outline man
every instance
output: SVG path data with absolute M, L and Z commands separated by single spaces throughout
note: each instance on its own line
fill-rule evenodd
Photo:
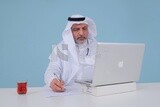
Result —
M 53 91 L 57 92 L 61 92 L 65 91 L 65 86 L 73 84 L 75 80 L 80 79 L 82 79 L 91 80 L 92 78 L 93 67 L 95 59 L 96 49 L 97 42 L 95 38 L 97 34 L 96 27 L 96 26 L 93 20 L 87 17 L 85 17 L 81 15 L 72 15 L 72 16 L 68 18 L 68 22 L 65 29 L 62 34 L 63 38 L 63 39 L 53 50 L 49 58 L 50 61 L 44 76 L 46 85 L 48 85 Z

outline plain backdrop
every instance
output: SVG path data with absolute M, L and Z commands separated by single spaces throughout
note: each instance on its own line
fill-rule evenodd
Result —
M 44 73 L 47 67 L 49 61 L 48 58 L 51 52 L 52 48 L 52 44 L 58 44 L 62 39 L 62 32 L 66 25 L 68 16 L 75 14 L 81 14 L 85 16 L 91 17 L 96 23 L 98 32 L 96 39 L 102 42 L 110 42 L 141 43 L 145 43 L 146 47 L 142 68 L 141 78 L 139 82 L 160 82 L 160 0 L 0 0 L 0 87 L 16 87 L 16 83 L 19 81 L 27 81 L 29 86 L 44 86 Z

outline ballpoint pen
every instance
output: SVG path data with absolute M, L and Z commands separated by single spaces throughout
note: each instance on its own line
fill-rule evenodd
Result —
M 54 74 L 58 82 L 59 81 L 60 83 L 60 80 L 56 74 L 55 72 Z
M 87 48 L 87 52 L 86 56 L 88 56 L 89 52 L 89 48 Z
M 62 86 L 59 87 L 64 90 L 61 91 L 64 91 L 65 89 L 63 85 L 65 84 L 62 85 L 61 76 L 60 74 L 60 80 L 56 74 L 55 72 L 54 74 L 56 78 L 56 80 L 60 82 Z

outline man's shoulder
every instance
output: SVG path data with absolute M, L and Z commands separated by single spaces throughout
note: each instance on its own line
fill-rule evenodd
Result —
M 89 45 L 95 47 L 97 44 L 98 43 L 96 39 L 88 39 Z
M 63 43 L 64 45 L 64 41 L 62 41 L 56 44 L 52 44 L 52 48 L 53 46 L 56 47 L 60 47 Z
M 56 45 L 57 47 L 62 48 L 69 46 L 65 43 L 64 42 L 64 41 L 62 41 Z
M 59 42 L 58 44 L 54 45 L 52 45 L 52 49 L 58 50 L 56 49 L 63 51 L 64 51 L 68 50 L 68 46 L 65 42 L 64 44 L 64 41 Z M 54 47 L 53 48 L 53 46 L 54 46 Z

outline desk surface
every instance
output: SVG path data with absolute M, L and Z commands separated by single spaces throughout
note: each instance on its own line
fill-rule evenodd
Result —
M 18 95 L 16 92 L 16 88 L 0 88 L 0 107 L 160 107 L 160 83 L 141 83 L 137 85 L 137 91 L 124 93 L 120 94 L 111 95 L 98 97 L 93 96 L 88 94 L 84 94 L 68 96 L 55 97 L 45 98 L 42 94 L 41 89 L 43 88 L 39 87 L 28 88 L 28 91 L 26 95 Z

